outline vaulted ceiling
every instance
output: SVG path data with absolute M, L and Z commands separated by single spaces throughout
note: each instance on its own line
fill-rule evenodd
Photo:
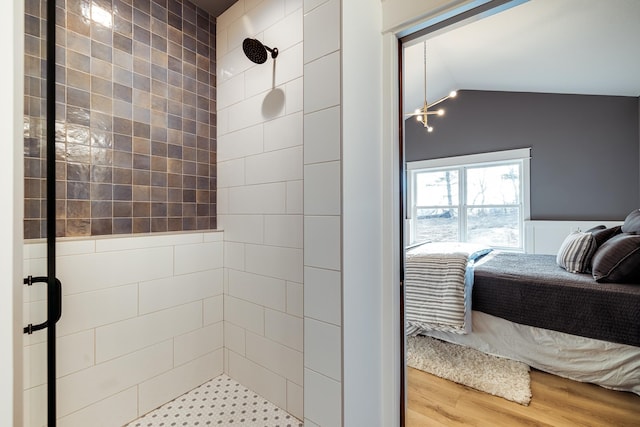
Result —
M 414 41 L 405 50 L 405 111 L 409 112 L 422 105 L 424 100 L 423 41 L 427 41 L 427 94 L 430 103 L 451 91 L 463 89 L 640 96 L 640 0 L 531 0 L 510 9 L 465 25 Z

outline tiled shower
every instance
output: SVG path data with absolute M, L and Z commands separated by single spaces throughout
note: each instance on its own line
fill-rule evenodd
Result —
M 58 275 L 63 282 L 65 307 L 59 329 L 60 426 L 90 425 L 98 418 L 106 425 L 121 425 L 223 373 L 300 419 L 305 418 L 305 425 L 339 425 L 341 414 L 340 103 L 339 1 L 240 0 L 215 22 L 185 0 L 65 0 L 66 14 L 59 0 L 59 36 L 65 43 L 59 50 L 58 108 L 57 148 L 58 232 Z M 25 235 L 33 239 L 25 245 L 25 271 L 35 275 L 44 273 L 43 221 L 42 116 L 40 92 L 30 90 L 43 82 L 33 72 L 28 79 L 25 115 Z M 34 415 L 43 404 L 43 338 L 35 335 L 25 338 L 25 425 L 43 425 Z M 279 48 L 278 61 L 254 66 L 242 54 L 241 41 L 247 35 Z M 25 317 L 37 317 L 45 305 L 41 291 L 27 291 Z M 111 10 L 111 45 L 104 27 L 88 18 L 104 19 L 102 10 Z M 27 31 L 27 56 L 37 57 L 34 39 L 35 27 Z M 40 2 L 29 0 L 27 20 Z

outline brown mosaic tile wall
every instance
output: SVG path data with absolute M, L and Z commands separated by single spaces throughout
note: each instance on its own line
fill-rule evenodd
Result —
M 57 29 L 56 150 L 57 236 L 79 236 L 216 229 L 216 108 L 215 19 L 188 1 L 174 0 L 58 0 Z M 24 113 L 25 151 L 25 238 L 41 238 L 46 236 L 45 205 L 45 82 L 43 78 L 45 67 L 45 1 L 25 0 L 25 109 Z

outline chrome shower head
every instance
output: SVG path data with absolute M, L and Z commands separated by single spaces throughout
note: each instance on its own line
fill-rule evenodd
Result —
M 267 51 L 271 52 L 271 56 L 274 60 L 278 54 L 278 48 L 270 48 L 264 45 L 256 39 L 246 38 L 243 42 L 243 48 L 244 52 L 248 59 L 255 63 L 260 64 L 264 63 L 267 59 Z

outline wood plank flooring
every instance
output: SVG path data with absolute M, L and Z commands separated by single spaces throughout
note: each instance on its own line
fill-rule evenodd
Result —
M 529 426 L 544 427 L 568 427 L 572 426 L 591 427 L 640 427 L 640 396 L 630 393 L 613 391 L 591 384 L 577 382 L 535 370 L 531 371 L 532 400 L 529 406 L 525 406 L 469 388 L 415 369 L 407 367 L 407 404 L 406 427 L 474 426 L 509 427 Z

